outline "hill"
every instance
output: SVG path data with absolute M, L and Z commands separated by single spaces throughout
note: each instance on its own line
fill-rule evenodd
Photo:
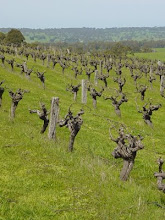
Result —
M 124 64 L 122 68 L 122 78 L 126 78 L 126 85 L 122 88 L 129 101 L 121 105 L 121 118 L 116 115 L 110 100 L 105 101 L 103 97 L 116 94 L 117 85 L 113 78 L 117 76 L 115 63 L 121 63 L 118 58 L 114 59 L 113 67 L 107 80 L 109 86 L 104 89 L 103 96 L 97 99 L 97 109 L 93 108 L 92 99 L 88 91 L 87 105 L 81 103 L 81 91 L 78 92 L 77 102 L 73 101 L 73 94 L 65 90 L 69 83 L 75 85 L 87 78 L 85 70 L 75 78 L 73 68 L 76 58 L 80 68 L 80 56 L 72 54 L 72 61 L 63 74 L 59 61 L 52 70 L 52 60 L 48 68 L 46 61 L 44 65 L 39 55 L 35 63 L 30 54 L 27 61 L 25 55 L 26 49 L 23 54 L 14 57 L 15 61 L 13 73 L 9 64 L 5 60 L 5 67 L 0 63 L 0 81 L 5 80 L 4 85 L 5 90 L 0 110 L 1 120 L 0 139 L 1 137 L 0 154 L 1 158 L 0 165 L 1 170 L 0 181 L 0 219 L 25 219 L 70 219 L 74 220 L 93 219 L 97 220 L 108 219 L 164 219 L 165 195 L 157 189 L 156 180 L 153 174 L 159 169 L 156 161 L 160 156 L 165 159 L 165 150 L 164 146 L 165 140 L 164 132 L 165 128 L 165 122 L 164 113 L 165 109 L 164 100 L 159 91 L 160 84 L 158 75 L 154 75 L 156 78 L 151 89 L 148 81 L 149 75 L 143 75 L 138 81 L 138 86 L 145 83 L 148 87 L 144 101 L 140 101 L 140 95 L 136 90 L 134 82 L 129 70 Z M 70 132 L 67 128 L 57 127 L 57 141 L 50 141 L 47 136 L 47 129 L 44 134 L 40 134 L 40 130 L 43 123 L 37 116 L 29 113 L 29 109 L 39 109 L 39 102 L 44 102 L 48 110 L 50 110 L 50 102 L 52 97 L 60 97 L 60 119 L 64 118 L 70 106 L 75 116 L 82 108 L 84 109 L 83 122 L 81 129 L 76 137 L 73 153 L 67 152 Z M 133 169 L 127 182 L 120 181 L 120 174 L 123 164 L 122 159 L 114 159 L 112 152 L 117 145 L 109 139 L 109 128 L 113 126 L 118 129 L 123 124 L 126 128 L 126 132 L 136 135 L 141 134 L 144 138 L 144 149 L 138 152 Z M 135 99 L 140 107 L 150 100 L 154 104 L 162 103 L 162 108 L 152 114 L 154 129 L 145 124 L 141 114 L 137 112 Z M 16 91 L 19 87 L 30 92 L 25 93 L 16 110 L 16 116 L 13 121 L 10 117 L 11 99 L 7 90 Z M 15 63 L 23 63 L 25 60 L 29 69 L 34 69 L 29 80 L 24 75 L 20 73 L 20 69 Z M 45 72 L 45 90 L 36 75 L 36 71 Z M 98 85 L 94 85 L 94 73 L 90 78 L 93 87 L 99 92 L 104 85 L 103 81 L 99 80 Z M 83 56 L 88 60 L 103 59 L 103 57 L 93 57 L 88 54 Z M 139 60 L 134 59 L 136 63 L 150 65 L 152 61 Z M 53 51 L 34 51 L 40 54 L 53 54 Z M 4 53 L 6 60 L 12 59 L 14 55 Z M 56 51 L 55 60 L 60 55 L 61 51 Z M 113 134 L 116 138 L 119 134 L 113 129 Z M 152 53 L 154 61 L 157 53 Z M 132 62 L 128 57 L 128 63 Z M 153 65 L 157 67 L 157 61 Z M 123 64 L 127 61 L 122 59 Z M 104 75 L 107 70 L 103 69 Z M 61 58 L 63 64 L 65 59 Z
M 130 40 L 128 41 L 134 40 L 139 41 L 146 40 L 150 41 L 151 40 L 164 40 L 165 38 L 165 27 L 135 27 L 115 28 L 117 27 L 111 28 L 87 28 L 83 27 L 85 28 L 66 28 L 56 29 L 58 28 L 50 29 L 33 29 L 25 28 L 19 29 L 23 34 L 24 35 L 27 42 L 36 42 L 36 41 L 44 43 L 50 43 L 65 42 L 69 43 L 78 42 L 83 42 L 85 43 L 93 41 L 108 41 L 112 42 L 119 41 L 125 41 Z M 5 33 L 10 31 L 10 28 L 0 28 L 0 31 Z

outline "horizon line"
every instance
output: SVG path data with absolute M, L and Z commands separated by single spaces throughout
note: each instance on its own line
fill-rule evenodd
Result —
M 112 27 L 47 27 L 43 28 L 37 27 L 38 28 L 26 27 L 0 27 L 0 29 L 31 29 L 36 30 L 41 29 L 39 30 L 52 29 L 112 29 L 116 28 L 120 29 L 125 28 L 164 28 L 165 26 L 125 26 L 121 27 L 119 26 L 116 26 Z

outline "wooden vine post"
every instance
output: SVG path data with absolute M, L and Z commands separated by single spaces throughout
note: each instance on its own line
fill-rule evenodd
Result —
M 49 129 L 48 138 L 50 139 L 54 139 L 55 141 L 56 137 L 56 126 L 58 122 L 59 108 L 59 98 L 57 97 L 53 97 L 52 100 L 51 105 L 50 120 L 49 125 Z
M 85 104 L 87 103 L 87 81 L 83 79 L 82 82 L 82 103 Z
M 94 84 L 97 85 L 98 83 L 98 70 L 95 70 L 95 71 Z
M 165 83 L 165 75 L 161 75 L 160 86 L 160 94 L 163 98 L 164 97 L 164 93 Z
M 18 52 L 17 47 L 14 48 L 15 52 L 15 56 L 18 56 Z
M 25 60 L 22 65 L 23 65 L 24 72 L 26 73 L 27 71 L 27 64 Z

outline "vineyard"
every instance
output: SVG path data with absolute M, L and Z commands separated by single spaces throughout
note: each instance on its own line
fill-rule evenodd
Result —
M 0 136 L 1 142 L 0 153 L 1 157 L 0 164 L 1 169 L 0 182 L 0 219 L 16 220 L 33 219 L 67 219 L 75 220 L 92 219 L 97 220 L 108 219 L 163 219 L 165 215 L 165 197 L 164 193 L 165 186 L 162 181 L 164 176 L 162 159 L 165 159 L 165 137 L 164 133 L 165 129 L 164 71 L 163 52 L 157 56 L 157 52 L 144 55 L 117 57 L 102 53 L 93 53 L 80 54 L 67 50 L 61 50 L 51 47 L 44 47 L 40 46 L 36 48 L 0 46 L 0 94 L 2 99 L 0 103 L 1 125 Z M 56 124 L 54 137 L 50 139 L 50 124 L 52 119 L 51 106 L 53 96 L 58 102 L 58 111 L 56 111 Z

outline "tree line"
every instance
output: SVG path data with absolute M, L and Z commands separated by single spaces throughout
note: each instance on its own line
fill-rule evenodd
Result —
M 61 28 L 39 29 L 35 29 L 23 28 L 19 29 L 23 34 L 29 42 L 33 42 L 37 41 L 50 43 L 54 43 L 62 41 L 65 42 L 69 43 L 78 42 L 83 42 L 85 43 L 93 41 L 114 42 L 132 40 L 140 41 L 147 40 L 165 40 L 165 27 L 130 27 L 116 28 L 118 27 L 110 28 L 87 28 L 83 27 L 85 28 Z M 0 28 L 0 31 L 6 33 L 10 31 L 10 28 Z
M 50 41 L 49 43 L 45 42 L 41 44 L 39 41 L 29 43 L 28 41 L 25 41 L 25 37 L 21 31 L 17 29 L 12 29 L 7 32 L 8 33 L 2 32 L 0 32 L 0 44 L 6 45 L 10 45 L 13 44 L 17 46 L 21 46 L 22 42 L 23 43 L 27 45 L 27 47 L 32 47 L 43 46 L 48 47 L 53 46 L 57 48 L 66 49 L 68 48 L 73 51 L 80 54 L 83 53 L 90 52 L 94 53 L 97 52 L 110 52 L 110 53 L 118 56 L 125 55 L 129 53 L 142 52 L 150 52 L 154 51 L 153 48 L 164 48 L 165 46 L 165 41 L 164 39 L 158 40 L 140 40 L 142 41 L 133 40 L 111 41 L 107 41 L 94 39 L 94 38 L 89 41 L 80 42 L 79 40 L 74 40 L 71 42 L 66 41 L 68 40 L 61 40 L 57 42 Z M 7 29 L 2 29 L 3 31 Z

